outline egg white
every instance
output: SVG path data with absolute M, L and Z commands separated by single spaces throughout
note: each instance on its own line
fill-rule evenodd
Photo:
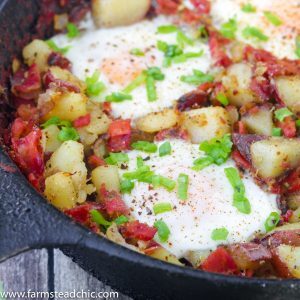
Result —
M 295 49 L 296 49 L 295 41 L 300 29 L 299 17 L 300 15 L 297 1 L 292 0 L 287 2 L 280 0 L 252 0 L 248 1 L 242 0 L 212 0 L 211 15 L 213 25 L 218 29 L 220 29 L 222 24 L 228 22 L 229 19 L 234 18 L 237 20 L 238 26 L 237 39 L 250 44 L 255 47 L 259 47 L 269 51 L 280 58 L 285 58 L 296 59 Z M 265 42 L 252 39 L 245 39 L 242 34 L 242 30 L 247 26 L 254 26 L 262 30 L 265 35 L 268 36 L 269 40 Z M 269 22 L 264 15 L 264 11 L 270 11 L 278 16 L 282 20 L 282 25 L 276 26 Z M 258 10 L 254 13 L 244 13 L 241 8 L 244 3 L 250 3 Z M 293 13 L 294 10 L 298 10 L 298 14 Z
M 136 65 L 140 65 L 144 69 L 155 66 L 160 67 L 165 76 L 165 80 L 156 82 L 156 86 L 158 99 L 154 102 L 148 102 L 145 85 L 140 86 L 132 92 L 133 100 L 112 104 L 112 112 L 114 117 L 118 117 L 134 119 L 145 115 L 151 112 L 157 112 L 167 107 L 171 107 L 179 97 L 195 88 L 195 86 L 182 82 L 179 78 L 183 75 L 191 75 L 194 68 L 208 73 L 211 65 L 211 59 L 208 46 L 196 39 L 194 45 L 185 47 L 184 52 L 198 52 L 203 50 L 203 56 L 201 57 L 188 60 L 184 63 L 173 64 L 167 68 L 162 68 L 164 54 L 157 49 L 157 41 L 160 40 L 170 44 L 177 44 L 176 39 L 176 33 L 166 34 L 157 34 L 157 28 L 162 25 L 168 25 L 174 23 L 175 19 L 169 17 L 162 16 L 149 20 L 145 20 L 130 26 L 105 29 L 106 28 L 96 29 L 88 22 L 85 23 L 85 29 L 90 26 L 80 37 L 70 40 L 64 35 L 59 35 L 53 38 L 60 46 L 71 45 L 70 50 L 66 53 L 66 57 L 73 63 L 72 72 L 82 80 L 91 75 L 96 70 L 101 70 L 104 61 L 108 59 L 117 59 L 116 64 L 114 67 L 116 76 L 120 76 L 123 71 L 125 77 L 128 70 Z M 100 79 L 106 84 L 106 91 L 96 100 L 104 101 L 105 97 L 113 92 L 117 92 L 122 91 L 127 84 L 112 83 L 102 71 Z M 129 54 L 134 47 L 146 52 L 145 56 L 139 57 Z M 183 28 L 189 37 L 195 37 L 195 31 L 190 28 Z
M 155 173 L 177 181 L 178 176 L 181 172 L 189 176 L 188 198 L 185 202 L 178 199 L 176 187 L 171 193 L 163 188 L 151 189 L 147 183 L 135 183 L 135 187 L 130 194 L 124 194 L 124 200 L 131 209 L 133 217 L 152 226 L 156 220 L 163 219 L 168 226 L 171 233 L 167 243 L 161 243 L 157 237 L 156 240 L 177 257 L 184 257 L 191 251 L 215 249 L 217 245 L 244 242 L 251 238 L 254 233 L 265 233 L 264 223 L 271 212 L 278 212 L 276 201 L 276 195 L 265 192 L 255 184 L 254 180 L 248 175 L 244 176 L 243 181 L 246 191 L 246 196 L 249 200 L 251 205 L 251 213 L 247 215 L 239 212 L 232 204 L 233 200 L 233 189 L 224 173 L 224 168 L 235 167 L 235 163 L 230 159 L 224 164 L 220 166 L 214 165 L 208 167 L 199 172 L 192 170 L 194 160 L 204 155 L 199 149 L 199 145 L 194 145 L 184 141 L 175 139 L 170 141 L 172 148 L 172 154 L 161 158 L 158 153 L 149 154 L 134 150 L 128 153 L 130 159 L 127 171 L 121 170 L 119 174 L 136 169 L 136 157 L 148 158 L 145 162 Z M 172 211 L 154 216 L 153 205 L 161 202 L 170 202 L 174 207 Z M 226 241 L 213 241 L 211 235 L 213 229 L 224 227 L 230 232 Z

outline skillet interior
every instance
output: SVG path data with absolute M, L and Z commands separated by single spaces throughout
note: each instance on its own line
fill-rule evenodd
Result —
M 242 298 L 247 299 L 298 299 L 300 294 L 300 282 L 296 280 L 273 280 L 249 279 L 211 274 L 187 268 L 182 268 L 158 261 L 131 251 L 102 238 L 97 237 L 81 226 L 76 224 L 50 205 L 38 194 L 34 191 L 21 174 L 8 172 L 0 168 L 0 235 L 1 239 L 0 250 L 0 260 L 31 248 L 52 247 L 59 247 L 83 268 L 98 278 L 136 299 L 183 299 L 198 298 L 211 299 L 217 297 L 236 299 Z M 3 87 L 8 88 L 9 65 L 13 57 L 19 54 L 23 46 L 34 37 L 47 37 L 52 33 L 46 25 L 36 27 L 41 11 L 41 4 L 50 5 L 59 1 L 51 0 L 37 1 L 7 0 L 0 2 L 0 83 Z M 7 127 L 12 110 L 6 93 L 1 93 L 0 120 L 1 133 Z M 1 150 L 0 157 L 1 166 L 12 163 Z M 71 0 L 67 9 L 83 1 Z

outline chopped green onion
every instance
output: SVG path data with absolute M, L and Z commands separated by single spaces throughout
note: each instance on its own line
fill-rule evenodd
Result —
M 121 225 L 128 222 L 128 218 L 126 216 L 122 215 L 118 217 L 113 221 L 118 225 Z
M 137 168 L 139 168 L 143 166 L 144 166 L 144 162 L 142 157 L 138 156 L 137 159 Z
M 281 122 L 284 121 L 285 118 L 289 116 L 292 116 L 293 114 L 288 108 L 284 107 L 284 108 L 279 109 L 275 111 L 275 118 Z
M 132 81 L 123 91 L 123 93 L 128 94 L 129 94 L 138 87 L 145 83 L 146 78 L 146 74 L 143 73 L 141 74 Z
M 280 128 L 273 128 L 272 131 L 272 136 L 278 136 L 276 137 L 282 136 L 282 129 Z
M 295 53 L 298 58 L 300 58 L 300 36 L 299 34 L 296 38 L 296 48 Z
M 229 19 L 229 21 L 223 24 L 222 25 L 220 31 L 223 36 L 230 39 L 234 39 L 236 35 L 237 29 L 238 29 L 237 22 L 235 19 Z
M 130 180 L 125 179 L 120 182 L 120 187 L 121 193 L 126 194 L 126 193 L 130 194 L 132 190 L 133 189 L 135 184 Z
M 282 25 L 282 22 L 280 18 L 275 14 L 269 11 L 265 11 L 264 14 L 264 15 L 268 20 L 271 23 L 275 26 L 279 26 Z
M 129 160 L 129 158 L 127 154 L 125 153 L 110 153 L 109 156 L 104 160 L 110 165 L 116 165 L 120 163 L 127 163 Z
M 153 102 L 157 100 L 157 96 L 155 84 L 155 79 L 151 76 L 147 76 L 146 80 L 146 84 L 147 96 L 149 102 Z
M 173 208 L 171 203 L 165 202 L 160 202 L 162 203 L 158 203 L 153 206 L 153 210 L 155 215 L 156 215 L 170 211 L 172 211 Z
M 224 93 L 218 93 L 216 97 L 216 98 L 222 105 L 227 106 L 229 104 L 229 100 L 228 99 Z
M 132 180 L 138 180 L 139 182 L 143 182 L 152 183 L 152 179 L 154 175 L 154 171 L 150 171 L 150 167 L 145 165 L 132 172 L 127 172 L 123 174 L 123 176 L 125 179 Z
M 157 228 L 158 232 L 157 231 L 160 241 L 162 242 L 166 242 L 168 239 L 170 234 L 170 230 L 165 222 L 161 219 L 159 220 L 158 220 L 154 223 L 154 227 Z
M 221 138 L 214 138 L 209 141 L 205 141 L 200 144 L 199 149 L 204 152 L 207 156 L 211 158 L 215 164 L 220 165 L 226 162 L 230 156 L 233 143 L 232 143 L 230 134 L 226 134 Z
M 201 51 L 197 52 L 187 52 L 180 55 L 174 57 L 172 60 L 174 63 L 183 63 L 187 61 L 189 59 L 197 58 L 202 56 L 204 52 L 203 51 L 202 49 Z
M 66 54 L 71 47 L 72 46 L 67 46 L 62 48 L 58 47 L 56 43 L 52 40 L 47 40 L 46 42 L 51 49 L 56 52 L 58 52 L 62 54 Z
M 197 159 L 193 162 L 194 166 L 191 168 L 196 171 L 200 171 L 205 168 L 214 163 L 214 161 L 212 157 L 206 156 L 208 157 L 204 157 Z
M 146 141 L 138 141 L 136 142 L 135 142 L 131 145 L 133 149 L 143 151 L 149 153 L 155 153 L 157 150 L 157 145 L 153 143 Z
M 256 7 L 249 3 L 247 3 L 241 6 L 243 7 L 241 8 L 243 12 L 248 13 L 255 13 L 256 11 Z
M 59 125 L 61 121 L 59 117 L 55 116 L 54 116 L 42 124 L 41 125 L 42 128 L 46 128 L 52 125 Z
M 182 173 L 180 174 L 179 174 L 177 182 L 178 184 L 178 188 L 177 192 L 178 194 L 178 198 L 181 200 L 186 200 L 188 197 L 188 191 L 189 179 L 188 175 Z
M 158 50 L 163 51 L 161 52 L 166 52 L 168 47 L 168 44 L 166 42 L 159 40 L 158 39 L 157 46 Z M 176 46 L 175 44 L 174 46 Z
M 300 120 L 296 120 L 296 126 L 299 127 L 300 127 Z
M 162 187 L 169 191 L 175 190 L 174 189 L 176 185 L 176 182 L 173 180 L 163 176 L 159 175 L 154 175 L 152 178 L 152 182 L 151 182 L 154 188 Z
M 227 239 L 229 232 L 225 227 L 220 227 L 222 228 L 217 228 L 212 231 L 211 235 L 211 239 L 215 241 L 220 241 L 224 240 L 223 241 Z
M 245 187 L 243 182 L 240 177 L 238 172 L 237 169 L 233 168 L 234 167 L 230 167 L 224 169 L 225 174 L 230 183 L 234 190 L 233 199 L 233 206 L 236 207 L 239 212 L 246 214 L 250 214 L 251 212 L 251 206 L 249 200 L 246 198 L 245 193 Z
M 101 226 L 107 227 L 111 225 L 111 222 L 107 221 L 98 210 L 92 210 L 90 211 L 91 217 L 93 222 L 97 223 L 99 225 L 103 225 Z
M 160 145 L 159 150 L 159 156 L 161 157 L 171 154 L 171 150 L 172 151 L 170 142 L 164 142 L 164 143 Z
M 146 72 L 147 76 L 150 76 L 154 78 L 155 80 L 160 81 L 164 80 L 165 78 L 165 76 L 158 67 L 150 67 Z
M 261 41 L 268 41 L 269 38 L 258 28 L 256 27 L 247 26 L 247 27 L 243 29 L 242 34 L 246 39 L 250 38 L 254 38 Z
M 67 26 L 67 36 L 70 38 L 74 38 L 78 36 L 79 34 L 79 30 L 75 24 L 73 23 L 68 23 Z
M 144 56 L 145 54 L 142 50 L 138 48 L 135 48 L 131 50 L 130 53 L 131 54 L 137 56 Z
M 114 92 L 110 95 L 106 96 L 105 100 L 108 102 L 113 102 L 118 103 L 122 102 L 126 100 L 132 100 L 132 96 L 131 95 L 119 92 Z
M 167 34 L 176 32 L 178 31 L 178 27 L 174 25 L 161 25 L 163 26 L 159 26 L 157 29 L 157 33 L 163 34 Z
M 105 90 L 105 86 L 103 82 L 99 81 L 100 76 L 100 72 L 99 71 L 95 71 L 91 77 L 87 77 L 85 80 L 85 81 L 87 85 L 87 95 L 90 96 L 97 96 Z
M 181 76 L 180 80 L 183 82 L 195 85 L 200 85 L 204 83 L 211 82 L 213 82 L 214 78 L 212 75 L 203 73 L 202 71 L 198 70 L 193 70 L 193 75 L 183 76 Z
M 180 30 L 178 30 L 177 35 L 177 42 L 180 48 L 183 48 L 185 44 L 189 45 L 193 45 L 194 43 L 195 42 L 191 39 L 185 34 Z
M 272 212 L 267 219 L 264 224 L 266 231 L 267 232 L 271 231 L 276 227 L 280 220 L 280 215 L 276 212 Z
M 57 137 L 58 139 L 59 140 L 63 142 L 65 141 L 72 140 L 76 141 L 80 139 L 80 137 L 76 129 L 72 127 L 63 127 L 60 131 Z

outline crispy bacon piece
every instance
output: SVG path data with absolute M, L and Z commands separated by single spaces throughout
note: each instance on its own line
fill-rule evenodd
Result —
M 175 128 L 166 129 L 159 132 L 157 134 L 155 137 L 155 140 L 158 141 L 162 141 L 166 139 L 172 138 L 179 139 L 188 140 L 189 136 L 186 130 L 185 130 L 180 127 L 173 127 Z
M 32 184 L 39 190 L 43 189 L 44 180 L 43 175 L 44 171 L 44 167 L 43 150 L 40 142 L 42 135 L 41 130 L 32 122 L 24 121 L 20 118 L 16 118 L 12 125 L 11 132 L 12 153 L 12 157 L 16 162 L 22 170 L 28 177 Z
M 284 136 L 288 138 L 292 138 L 296 136 L 297 131 L 296 127 L 296 123 L 294 119 L 290 116 L 288 117 L 287 117 L 281 122 L 278 121 L 276 125 L 277 125 L 277 127 L 281 128 Z
M 71 70 L 72 65 L 70 61 L 65 57 L 61 55 L 62 54 L 55 52 L 53 52 L 49 55 L 48 60 L 48 65 L 51 66 L 57 66 L 63 69 Z
M 91 155 L 88 159 L 88 163 L 90 167 L 94 169 L 95 168 L 99 166 L 103 166 L 107 164 L 106 163 L 105 160 L 101 159 L 101 158 L 95 155 Z
M 233 159 L 236 163 L 238 167 L 244 169 L 244 170 L 248 170 L 251 169 L 251 165 L 249 161 L 247 161 L 247 158 L 246 160 L 236 148 L 232 153 L 232 157 Z
M 230 274 L 238 274 L 239 272 L 236 264 L 232 257 L 223 247 L 219 247 L 206 258 L 200 267 L 203 270 L 209 272 L 225 274 L 229 275 Z
M 300 190 L 300 168 L 298 168 L 294 170 L 283 180 L 282 185 L 286 192 L 291 193 L 299 192 Z
M 39 116 L 38 109 L 35 107 L 29 104 L 21 104 L 17 109 L 17 117 L 20 117 L 22 120 L 27 121 L 33 120 L 34 121 L 38 120 Z
M 217 66 L 221 66 L 226 68 L 232 64 L 232 60 L 230 59 L 226 53 L 225 49 L 225 45 L 229 43 L 229 40 L 220 36 L 217 32 L 212 31 L 209 35 L 209 46 L 211 54 Z
M 273 97 L 274 93 L 274 89 L 269 80 L 266 78 L 262 76 L 258 77 L 253 77 L 250 84 L 250 88 L 258 97 L 260 99 L 263 101 L 268 101 Z
M 11 80 L 12 90 L 12 92 L 15 96 L 20 97 L 26 99 L 33 99 L 37 98 L 37 97 L 41 91 L 41 78 L 39 70 L 36 64 L 34 64 L 30 66 L 28 70 L 20 69 L 15 73 Z
M 153 227 L 151 227 L 144 223 L 140 223 L 139 221 L 132 221 L 134 222 L 129 222 L 122 226 L 120 230 L 122 234 L 125 238 L 134 239 L 145 241 L 148 241 L 153 239 L 157 231 L 157 229 Z
M 246 270 L 250 269 L 253 270 L 257 269 L 262 266 L 264 262 L 271 260 L 272 256 L 270 251 L 267 248 L 260 244 L 252 243 L 242 243 L 238 244 L 234 244 L 227 247 L 227 250 L 233 259 L 240 270 Z
M 279 245 L 284 244 L 293 246 L 298 247 L 300 246 L 300 229 L 293 229 L 291 230 L 285 230 L 277 231 L 270 235 L 269 235 L 262 240 L 262 244 L 270 248 L 278 247 Z
M 76 128 L 80 128 L 86 126 L 88 126 L 89 125 L 91 121 L 91 117 L 90 113 L 89 113 L 85 115 L 80 117 L 73 121 L 73 126 Z
M 110 152 L 119 152 L 121 151 L 130 149 L 131 135 L 131 121 L 129 120 L 123 120 L 119 119 L 121 120 L 116 120 L 111 123 L 108 130 L 108 135 L 109 137 L 107 145 Z
M 108 217 L 117 217 L 121 215 L 125 215 L 128 214 L 129 210 L 126 206 L 119 192 L 113 191 L 108 191 L 105 186 L 104 184 L 103 184 L 100 189 L 100 197 L 101 203 L 103 206 L 104 211 L 110 216 Z
M 182 0 L 157 0 L 156 3 L 156 12 L 157 14 L 161 14 L 172 15 L 177 13 L 179 7 L 182 2 Z
M 198 89 L 184 95 L 180 97 L 177 103 L 177 109 L 180 111 L 185 111 L 193 109 L 200 108 L 208 104 L 208 93 L 201 90 L 202 89 Z
M 80 88 L 77 86 L 68 81 L 65 81 L 54 77 L 51 71 L 47 71 L 44 76 L 43 79 L 44 84 L 46 89 L 48 89 L 50 86 L 59 88 L 64 89 L 65 89 L 70 92 L 80 93 Z

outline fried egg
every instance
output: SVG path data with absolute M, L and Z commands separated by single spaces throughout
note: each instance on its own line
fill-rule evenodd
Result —
M 131 209 L 133 216 L 140 221 L 152 226 L 155 221 L 162 219 L 170 229 L 170 235 L 168 241 L 162 244 L 157 236 L 156 240 L 177 257 L 185 257 L 190 251 L 209 250 L 214 249 L 220 244 L 228 244 L 248 241 L 255 233 L 265 233 L 264 223 L 271 212 L 278 212 L 276 201 L 276 195 L 265 192 L 258 186 L 250 176 L 246 175 L 242 180 L 245 186 L 247 197 L 251 205 L 251 214 L 244 214 L 238 211 L 233 205 L 233 189 L 224 173 L 224 169 L 230 167 L 236 167 L 234 162 L 230 159 L 220 166 L 212 165 L 199 172 L 192 170 L 193 162 L 196 158 L 204 156 L 198 146 L 182 140 L 170 140 L 172 151 L 170 155 L 160 157 L 158 153 L 150 154 L 135 150 L 129 152 L 129 162 L 127 170 L 120 170 L 121 177 L 124 172 L 136 170 L 136 160 L 140 155 L 144 161 L 155 173 L 176 181 L 180 172 L 189 176 L 188 197 L 186 201 L 179 200 L 176 188 L 170 192 L 163 188 L 154 189 L 146 183 L 136 182 L 134 188 L 130 194 L 124 194 L 124 200 Z M 161 214 L 155 215 L 153 211 L 153 205 L 163 202 L 171 203 L 173 210 Z M 211 238 L 213 230 L 225 227 L 229 232 L 227 239 L 222 241 L 216 241 Z
M 169 67 L 165 68 L 161 67 L 164 59 L 164 53 L 158 50 L 157 45 L 157 41 L 163 41 L 169 44 L 177 44 L 176 37 L 176 33 L 164 34 L 157 33 L 157 27 L 164 25 L 168 25 L 174 23 L 176 19 L 170 17 L 160 16 L 151 20 L 145 20 L 129 26 L 95 29 L 91 22 L 86 22 L 83 27 L 87 30 L 82 33 L 80 37 L 70 40 L 64 35 L 59 35 L 54 37 L 54 41 L 61 46 L 71 45 L 71 49 L 65 55 L 73 64 L 72 72 L 78 77 L 84 81 L 87 76 L 91 76 L 96 69 L 101 72 L 101 81 L 105 82 L 106 90 L 95 100 L 100 101 L 104 101 L 105 97 L 113 92 L 120 92 L 138 76 L 144 70 L 150 67 L 159 67 L 165 76 L 165 80 L 160 81 L 156 81 L 157 100 L 153 102 L 148 102 L 145 85 L 136 88 L 131 94 L 134 99 L 118 103 L 112 103 L 112 112 L 114 117 L 118 117 L 134 119 L 145 115 L 149 113 L 159 111 L 167 107 L 171 107 L 178 98 L 196 87 L 181 81 L 180 77 L 184 75 L 191 75 L 194 69 L 200 70 L 205 73 L 209 71 L 212 64 L 208 46 L 195 37 L 196 33 L 194 29 L 187 27 L 182 29 L 189 37 L 195 40 L 194 45 L 186 45 L 184 52 L 198 52 L 203 51 L 202 56 L 191 59 L 181 63 L 174 63 Z M 136 56 L 131 54 L 132 49 L 139 49 L 146 54 L 143 56 Z
M 299 1 L 295 0 L 286 1 L 278 0 L 252 0 L 248 1 L 242 0 L 213 0 L 212 3 L 211 15 L 213 25 L 218 29 L 230 19 L 235 18 L 238 25 L 237 39 L 250 44 L 253 46 L 262 48 L 272 53 L 280 58 L 285 58 L 296 59 L 295 48 L 296 38 L 300 32 L 300 16 Z M 268 41 L 258 41 L 254 39 L 244 37 L 242 33 L 243 29 L 248 26 L 256 27 L 262 31 L 264 35 L 268 36 Z M 264 12 L 270 12 L 278 17 L 282 25 L 276 26 L 267 19 Z M 255 7 L 256 12 L 250 13 L 246 13 L 242 11 L 242 6 L 246 4 L 250 4 Z

